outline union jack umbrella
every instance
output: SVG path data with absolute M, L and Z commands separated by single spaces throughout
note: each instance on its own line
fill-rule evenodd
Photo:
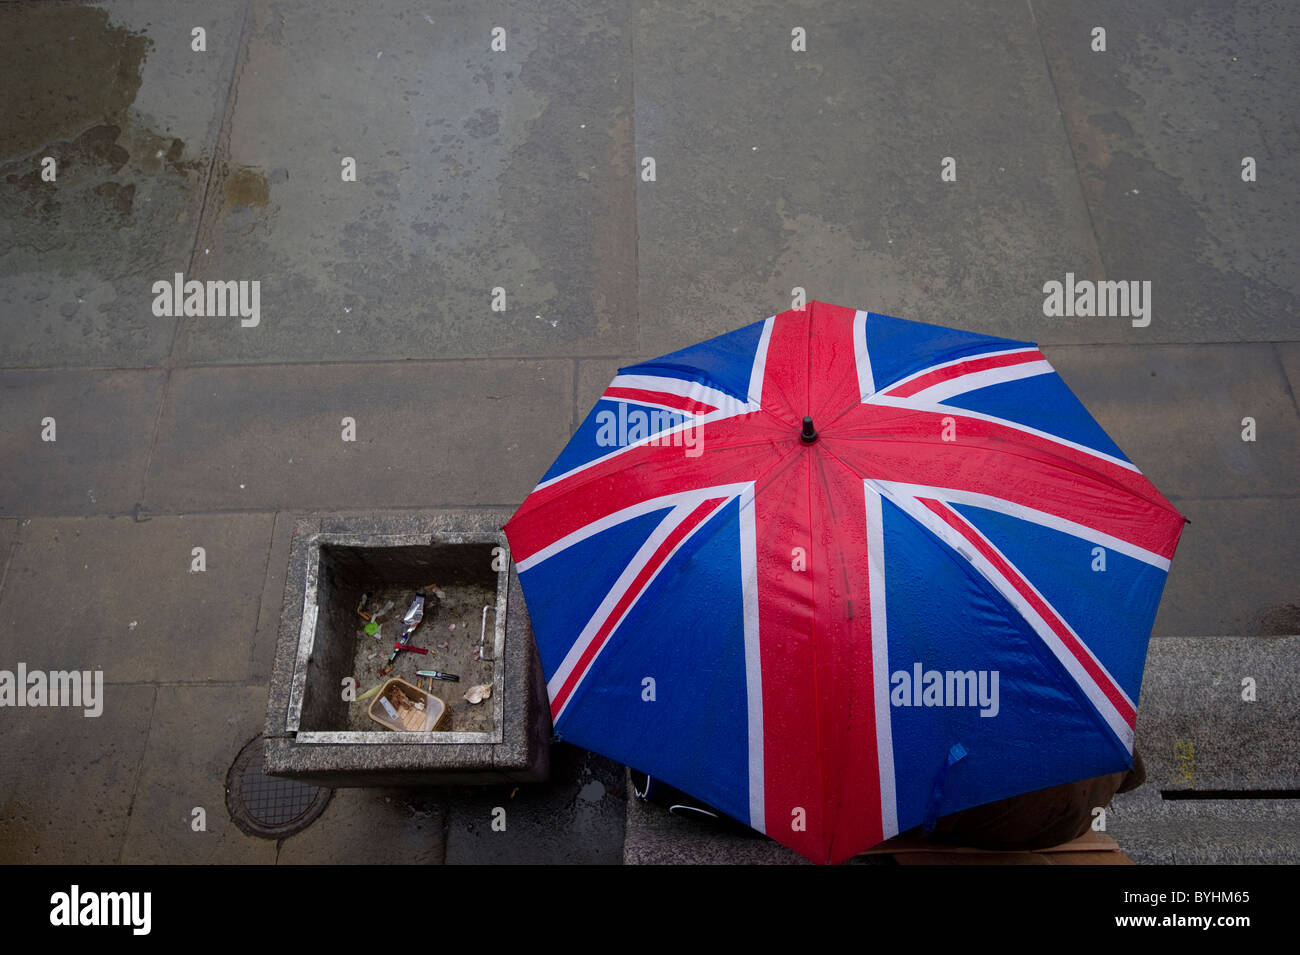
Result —
M 1150 630 L 1184 519 L 1111 441 L 1034 345 L 814 302 L 677 352 L 620 370 L 568 445 L 505 528 L 527 601 L 559 737 L 661 778 L 817 862 L 841 862 L 898 833 L 967 807 L 1132 766 L 1136 707 Z

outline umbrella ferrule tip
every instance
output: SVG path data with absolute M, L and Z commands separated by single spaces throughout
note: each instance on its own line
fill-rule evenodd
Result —
M 802 423 L 802 429 L 800 437 L 803 443 L 810 444 L 816 441 L 818 437 L 817 432 L 814 427 L 812 418 L 809 416 L 804 416 Z

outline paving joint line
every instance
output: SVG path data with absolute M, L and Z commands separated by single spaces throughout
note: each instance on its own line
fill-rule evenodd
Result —
M 10 542 L 6 552 L 3 566 L 0 570 L 0 598 L 2 598 L 4 593 L 4 587 L 13 557 L 20 543 L 19 537 L 20 535 L 21 524 L 15 520 L 14 537 Z
M 148 754 L 158 697 L 158 687 L 155 685 L 152 698 L 148 724 L 146 730 L 144 743 L 136 771 L 125 819 L 125 823 L 118 852 L 117 863 L 121 866 L 127 840 L 129 836 L 131 822 L 133 817 L 134 807 L 145 762 Z
M 250 678 L 256 661 L 258 639 L 258 635 L 261 631 L 262 613 L 265 604 L 266 588 L 269 575 L 271 559 L 279 533 L 281 516 L 284 511 L 278 510 L 274 512 L 271 528 L 270 537 L 268 542 L 262 577 L 262 588 L 259 594 L 258 606 L 249 646 L 248 662 Z
M 1062 132 L 1069 150 L 1081 201 L 1088 219 L 1091 234 L 1093 241 L 1093 250 L 1101 267 L 1100 278 L 1104 279 L 1108 275 L 1107 263 L 1102 248 L 1091 206 L 1084 186 L 1077 156 L 1067 123 L 1065 110 L 1050 60 L 1047 54 L 1044 38 L 1031 0 L 1025 0 L 1035 34 L 1039 41 L 1040 51 L 1057 106 Z
M 252 0 L 245 0 L 230 81 L 226 93 L 221 120 L 205 180 L 192 246 L 186 269 L 187 274 L 193 275 L 209 214 L 210 205 L 214 200 L 214 181 L 219 178 L 224 182 L 224 175 L 218 175 L 219 168 L 223 167 L 229 151 L 230 126 L 237 98 L 237 89 L 246 60 L 248 27 Z M 181 315 L 174 319 L 170 345 L 166 358 L 161 366 L 165 369 L 165 376 L 155 413 L 148 446 L 144 460 L 138 501 L 133 515 L 137 521 L 147 499 L 149 475 L 163 415 L 169 399 L 177 348 L 181 338 L 184 320 Z
M 639 8 L 629 7 L 628 19 L 629 43 L 628 73 L 633 174 L 632 178 L 633 246 L 632 266 L 633 276 L 636 340 L 637 354 L 644 354 L 644 337 L 641 316 L 641 290 L 639 278 L 640 249 L 639 212 L 639 164 L 636 158 L 638 135 L 635 83 L 636 63 L 635 41 L 638 22 Z
M 240 515 L 274 515 L 282 511 L 329 517 L 343 517 L 364 516 L 376 511 L 391 512 L 421 512 L 515 510 L 519 504 L 518 500 L 512 502 L 465 504 L 443 503 L 402 505 L 392 504 L 358 505 L 354 503 L 345 506 L 331 505 L 270 505 L 259 507 L 190 509 L 148 512 L 147 518 L 190 517 Z M 13 520 L 112 519 L 137 517 L 135 510 L 88 513 L 60 512 L 42 513 L 0 514 L 0 520 Z
M 1293 407 L 1296 411 L 1298 416 L 1300 416 L 1300 403 L 1297 403 L 1294 385 L 1290 380 L 1277 343 L 1271 343 L 1274 356 L 1288 394 L 1290 396 Z
M 202 244 L 205 235 L 211 231 L 214 218 L 221 218 L 213 213 L 213 208 L 220 202 L 218 194 L 225 179 L 225 168 L 229 159 L 231 128 L 238 97 L 238 87 L 247 62 L 248 40 L 251 0 L 245 0 L 232 70 L 223 105 L 222 115 L 207 175 L 194 235 L 194 241 L 188 263 L 188 272 L 192 275 L 198 262 L 199 248 Z M 168 360 L 174 355 L 178 336 L 173 341 Z
M 579 362 L 602 361 L 635 362 L 646 359 L 629 354 L 571 355 L 517 355 L 447 357 L 343 359 L 336 360 L 195 362 L 174 363 L 170 366 L 177 370 L 239 369 L 252 368 L 263 369 L 333 367 L 343 365 L 398 365 L 409 366 L 517 361 L 553 362 L 570 361 Z M 1113 346 L 1142 349 L 1169 347 L 1196 347 L 1270 345 L 1274 346 L 1300 344 L 1300 339 L 1252 339 L 1246 340 L 1172 341 L 1138 341 L 1106 340 L 1067 342 L 1036 342 L 1043 349 L 1084 349 Z M 0 372 L 146 372 L 164 370 L 166 364 L 148 365 L 66 365 L 16 365 L 0 366 Z
M 580 412 L 578 407 L 580 378 L 578 361 L 576 359 L 572 361 L 573 370 L 572 379 L 572 399 L 571 422 L 570 429 L 572 433 L 576 433 L 578 429 Z

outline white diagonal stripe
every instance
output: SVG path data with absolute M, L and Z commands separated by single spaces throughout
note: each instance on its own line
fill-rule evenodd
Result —
M 750 410 L 758 410 L 761 406 L 762 394 L 767 353 L 774 324 L 775 315 L 764 320 L 764 327 L 757 347 L 751 374 L 748 391 L 748 404 Z
M 877 484 L 886 487 L 895 495 L 937 499 L 945 502 L 971 505 L 1011 516 L 1094 543 L 1167 572 L 1170 567 L 1170 560 L 1154 552 L 1100 531 L 1057 516 L 1053 514 L 986 494 L 941 487 L 877 480 Z
M 939 402 L 969 392 L 995 385 L 1055 372 L 1047 360 L 1038 360 L 986 369 L 943 381 L 915 393 L 908 399 L 926 402 Z
M 879 492 L 864 482 L 867 528 L 868 558 L 868 588 L 870 608 L 872 663 L 877 751 L 880 785 L 882 838 L 889 839 L 898 833 L 896 785 L 891 721 L 885 569 L 883 546 L 882 502 Z
M 640 374 L 620 374 L 612 380 L 608 388 L 624 388 L 659 392 L 675 395 L 734 414 L 744 410 L 746 403 L 724 392 L 695 381 L 669 377 Z M 615 401 L 625 400 L 618 396 L 612 396 L 604 400 Z
M 870 360 L 869 352 L 866 340 L 866 323 L 869 313 L 859 309 L 855 314 L 853 330 L 853 337 L 860 398 L 864 402 L 875 392 L 874 375 Z
M 740 526 L 740 554 L 744 625 L 745 660 L 747 700 L 749 798 L 750 826 L 760 832 L 765 832 L 764 746 L 763 727 L 763 694 L 760 645 L 755 490 L 752 482 L 740 496 L 739 522 Z
M 740 494 L 750 483 L 741 482 L 729 485 L 724 485 L 675 493 L 642 501 L 589 523 L 516 563 L 518 572 L 523 573 L 560 552 L 612 527 L 651 512 L 674 506 L 692 509 L 704 500 L 721 496 L 732 497 Z
M 1038 347 L 1030 345 L 998 350 L 981 352 L 964 356 L 925 367 L 887 386 L 881 393 L 887 395 L 895 389 L 924 376 L 928 375 L 936 371 L 948 368 L 968 362 L 991 357 L 1035 352 L 1039 351 Z

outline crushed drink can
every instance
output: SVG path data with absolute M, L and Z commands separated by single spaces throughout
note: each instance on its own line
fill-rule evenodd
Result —
M 416 629 L 420 623 L 423 617 L 425 599 L 424 595 L 417 595 L 403 618 L 404 632 L 408 634 Z

